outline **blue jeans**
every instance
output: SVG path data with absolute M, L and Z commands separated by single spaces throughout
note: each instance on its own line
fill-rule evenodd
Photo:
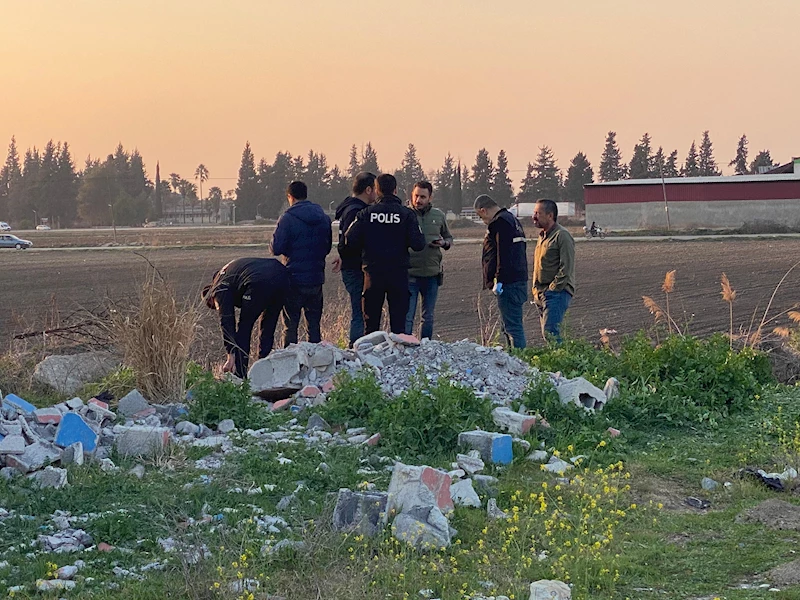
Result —
M 553 337 L 557 343 L 562 343 L 561 330 L 561 325 L 572 298 L 571 294 L 565 290 L 559 291 L 553 291 L 547 290 L 539 296 L 540 305 L 538 305 L 543 339 L 547 341 L 549 336 Z
M 422 323 L 420 339 L 425 338 L 432 339 L 433 335 L 434 314 L 435 306 L 438 297 L 439 281 L 438 276 L 426 277 L 419 277 L 409 276 L 409 286 L 410 298 L 409 309 L 406 317 L 405 330 L 405 334 L 412 335 L 418 300 L 418 296 L 422 295 Z
M 364 335 L 364 319 L 362 305 L 362 296 L 364 284 L 364 272 L 360 270 L 341 270 L 343 283 L 350 298 L 351 310 L 351 318 L 349 332 L 349 340 L 351 348 L 355 341 Z
M 498 307 L 502 318 L 503 330 L 509 344 L 515 348 L 526 348 L 526 341 L 523 323 L 523 307 L 527 300 L 527 280 L 505 284 L 503 284 L 503 292 L 497 298 Z

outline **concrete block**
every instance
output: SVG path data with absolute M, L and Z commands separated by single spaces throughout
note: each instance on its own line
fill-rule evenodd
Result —
M 92 415 L 95 421 L 102 423 L 105 419 L 114 420 L 116 419 L 116 414 L 108 409 L 108 404 L 104 402 L 95 399 L 91 399 L 83 409 L 83 413 L 87 416 Z
M 281 400 L 277 401 L 272 405 L 271 410 L 273 412 L 277 412 L 286 409 L 296 402 L 294 398 L 288 398 Z
M 109 410 L 109 404 L 96 398 L 93 398 L 89 400 L 88 405 L 90 406 L 99 407 L 103 409 L 104 410 Z
M 120 455 L 125 456 L 151 456 L 163 452 L 169 443 L 169 439 L 170 429 L 161 427 L 132 426 L 116 438 L 116 448 Z
M 482 471 L 485 467 L 485 463 L 480 457 L 476 457 L 469 454 L 457 454 L 456 461 L 457 466 L 471 476 Z
M 481 500 L 473 487 L 472 480 L 468 479 L 465 479 L 452 484 L 450 490 L 451 498 L 455 506 L 475 507 L 479 509 L 482 505 Z
M 60 451 L 55 447 L 49 444 L 43 442 L 32 444 L 27 446 L 22 454 L 6 456 L 6 466 L 15 468 L 22 473 L 26 473 L 38 470 L 47 464 L 59 460 L 60 456 Z
M 79 466 L 84 464 L 84 451 L 83 444 L 79 441 L 68 446 L 62 451 L 61 458 L 61 465 L 64 466 L 72 464 Z
M 392 333 L 389 337 L 394 342 L 401 345 L 408 346 L 420 346 L 420 340 L 416 336 L 404 334 L 396 334 Z
M 15 394 L 8 394 L 4 399 L 2 403 L 4 407 L 8 407 L 24 415 L 32 414 L 36 409 L 36 407 Z
M 523 435 L 527 434 L 537 421 L 535 416 L 526 415 L 518 413 L 506 407 L 497 407 L 492 412 L 492 417 L 495 424 L 503 430 L 516 435 Z
M 22 435 L 22 426 L 18 420 L 11 421 L 2 419 L 0 419 L 0 435 Z
M 18 455 L 24 453 L 26 445 L 25 438 L 21 435 L 9 435 L 0 440 L 0 456 L 13 454 Z
M 558 378 L 554 380 L 555 387 L 562 403 L 567 404 L 572 403 L 588 411 L 592 411 L 601 410 L 607 401 L 605 391 L 601 390 L 582 377 L 571 379 Z
M 335 389 L 335 385 L 332 380 L 328 380 L 323 383 L 322 388 L 323 393 L 327 394 L 331 392 Z
M 78 397 L 74 397 L 66 402 L 66 405 L 72 410 L 77 410 L 84 406 L 84 403 L 82 399 Z
M 98 439 L 98 435 L 85 421 L 81 416 L 75 413 L 70 413 L 63 416 L 56 433 L 55 445 L 64 448 L 80 441 L 84 450 L 90 453 L 94 452 L 97 446 Z
M 138 389 L 134 389 L 122 398 L 120 400 L 117 408 L 117 412 L 126 417 L 131 417 L 149 409 L 153 410 L 148 414 L 154 414 L 155 410 L 139 391 Z M 104 408 L 108 409 L 108 405 Z
M 333 528 L 337 531 L 345 531 L 372 536 L 382 531 L 388 500 L 388 493 L 382 492 L 354 492 L 348 489 L 340 489 L 333 515 Z
M 41 470 L 36 472 L 28 476 L 31 480 L 35 481 L 40 488 L 47 488 L 60 489 L 68 485 L 68 477 L 66 469 L 48 466 Z
M 300 396 L 307 398 L 314 398 L 318 396 L 322 392 L 317 386 L 313 385 L 308 385 L 303 388 L 300 392 Z
M 571 590 L 569 586 L 563 582 L 554 580 L 540 580 L 530 584 L 530 596 L 529 600 L 571 600 Z
M 310 366 L 313 368 L 322 369 L 327 367 L 333 363 L 335 358 L 333 350 L 331 348 L 323 347 L 318 347 L 313 355 L 309 359 Z
M 386 342 L 390 342 L 390 338 L 388 333 L 383 331 L 375 331 L 356 340 L 353 345 L 353 349 L 360 350 L 362 345 L 368 349 Z
M 392 525 L 392 533 L 395 538 L 411 545 L 420 550 L 436 550 L 449 547 L 451 543 L 449 523 L 447 519 L 436 506 L 417 506 L 397 516 Z
M 34 410 L 34 417 L 37 423 L 42 424 L 59 424 L 62 418 L 62 412 L 55 408 L 42 408 Z
M 388 491 L 389 495 L 389 501 L 387 507 L 387 516 L 402 512 L 417 506 L 435 506 L 443 512 L 450 512 L 454 508 L 450 493 L 451 479 L 447 473 L 427 466 L 415 466 L 407 465 L 398 462 L 395 465 Z
M 478 430 L 459 433 L 458 444 L 479 451 L 484 462 L 498 464 L 510 464 L 513 459 L 513 452 L 512 448 L 513 440 L 511 435 Z

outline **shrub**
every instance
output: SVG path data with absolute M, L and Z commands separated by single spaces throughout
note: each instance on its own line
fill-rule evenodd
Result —
M 191 364 L 188 370 L 187 379 L 190 384 L 189 420 L 196 423 L 202 423 L 213 427 L 225 419 L 232 419 L 239 428 L 251 428 L 256 429 L 263 426 L 268 418 L 268 414 L 265 409 L 252 401 L 249 383 L 245 381 L 239 384 L 229 381 L 217 381 L 211 372 L 205 371 L 196 364 Z

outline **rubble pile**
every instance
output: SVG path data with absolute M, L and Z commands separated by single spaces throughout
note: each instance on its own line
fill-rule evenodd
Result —
M 371 368 L 386 394 L 397 396 L 409 388 L 411 379 L 422 369 L 427 378 L 432 381 L 441 377 L 473 389 L 476 395 L 489 398 L 498 404 L 506 405 L 519 398 L 530 384 L 531 378 L 538 377 L 538 371 L 517 358 L 510 356 L 499 347 L 491 348 L 467 341 L 448 343 L 425 339 L 421 342 L 412 336 L 392 334 L 378 331 L 356 340 L 353 350 L 342 350 L 325 342 L 319 344 L 303 343 L 290 346 L 254 363 L 248 375 L 253 393 L 262 398 L 276 401 L 273 410 L 279 410 L 294 405 L 300 408 L 322 404 L 326 399 L 326 394 L 333 389 L 333 376 L 340 371 L 354 373 L 363 368 Z

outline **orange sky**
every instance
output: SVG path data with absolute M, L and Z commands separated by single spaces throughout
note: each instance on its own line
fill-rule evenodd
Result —
M 249 139 L 257 157 L 272 158 L 278 149 L 305 154 L 310 147 L 327 154 L 330 163 L 346 164 L 350 145 L 373 141 L 383 168 L 396 168 L 409 141 L 416 145 L 425 170 L 437 168 L 448 151 L 471 164 L 478 149 L 485 146 L 493 156 L 503 147 L 509 156 L 516 186 L 540 145 L 551 145 L 563 169 L 578 150 L 585 151 L 596 168 L 607 130 L 615 129 L 626 160 L 641 133 L 650 132 L 655 145 L 678 149 L 682 161 L 690 142 L 709 128 L 718 160 L 726 172 L 741 133 L 749 135 L 751 156 L 764 147 L 782 162 L 800 154 L 800 0 L 777 0 L 763 5 L 743 0 L 573 0 L 566 2 L 531 0 L 405 0 L 401 2 L 354 0 L 244 0 L 36 1 L 0 0 L 0 160 L 13 133 L 22 149 L 54 139 L 70 141 L 80 167 L 87 154 L 104 157 L 120 142 L 143 153 L 151 178 L 160 159 L 163 174 L 175 171 L 189 179 L 200 161 L 210 169 L 213 185 L 233 189 L 244 142 Z

